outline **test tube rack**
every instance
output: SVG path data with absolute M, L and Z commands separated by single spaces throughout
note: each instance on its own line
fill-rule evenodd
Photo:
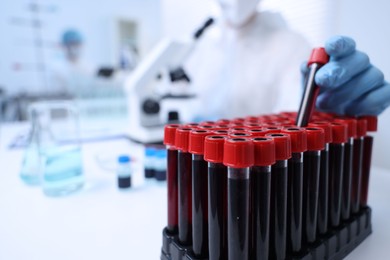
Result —
M 358 187 L 349 187 L 347 199 L 351 200 L 356 199 L 351 193 L 356 193 L 355 188 L 359 193 L 358 200 L 358 209 L 350 213 L 347 218 L 341 216 L 337 226 L 329 225 L 326 233 L 317 233 L 315 241 L 310 243 L 303 243 L 299 252 L 292 252 L 285 248 L 279 248 L 287 252 L 283 258 L 276 257 L 269 254 L 266 258 L 254 257 L 249 246 L 245 259 L 258 259 L 325 260 L 332 260 L 343 259 L 366 239 L 372 232 L 372 210 L 367 204 L 368 185 L 370 170 L 373 138 L 367 132 L 375 132 L 377 128 L 377 121 L 376 117 L 369 116 L 357 118 L 347 118 L 325 113 L 315 112 L 311 122 L 318 127 L 322 124 L 328 124 L 343 125 L 346 138 L 361 137 L 364 142 L 361 158 L 361 162 L 358 167 L 359 173 L 359 182 L 355 183 L 351 181 L 351 186 L 358 185 Z M 207 136 L 226 136 L 225 142 L 229 139 L 239 138 L 249 140 L 253 140 L 271 133 L 279 133 L 288 128 L 295 128 L 296 112 L 285 112 L 273 115 L 251 116 L 244 118 L 238 118 L 230 120 L 222 119 L 216 122 L 203 122 L 199 124 L 176 125 L 172 128 L 186 128 L 189 133 L 185 137 L 188 146 L 190 142 L 190 133 L 195 131 L 202 133 L 203 139 Z M 195 255 L 192 243 L 182 243 L 178 234 L 180 226 L 172 230 L 168 228 L 171 222 L 163 229 L 162 238 L 161 260 L 211 260 L 208 254 L 204 255 Z M 171 134 L 170 138 L 165 138 L 164 143 L 173 150 L 177 149 L 177 136 Z M 246 234 L 246 243 L 252 243 L 249 233 L 253 228 L 250 224 Z M 218 259 L 242 259 L 226 255 L 226 257 L 219 257 Z M 248 214 L 250 219 L 254 210 L 250 208 Z M 346 194 L 345 185 L 341 189 L 341 194 Z M 167 177 L 169 182 L 170 169 L 168 164 Z M 225 233 L 227 240 L 234 239 Z M 354 156 L 350 162 L 356 164 Z M 193 233 L 203 231 L 193 229 Z M 176 171 L 180 171 L 180 167 L 175 167 Z M 350 174 L 355 174 L 356 167 Z M 332 193 L 332 186 L 327 192 Z M 173 181 L 179 181 L 177 176 Z M 192 196 L 197 196 L 192 190 Z M 336 131 L 333 135 L 341 134 Z M 178 129 L 172 131 L 177 134 Z M 226 223 L 228 217 L 224 216 Z M 324 137 L 326 132 L 323 127 Z M 355 128 L 354 132 L 350 128 Z M 173 207 L 168 207 L 171 211 Z M 287 239 L 285 235 L 282 239 Z M 361 122 L 356 124 L 357 120 Z

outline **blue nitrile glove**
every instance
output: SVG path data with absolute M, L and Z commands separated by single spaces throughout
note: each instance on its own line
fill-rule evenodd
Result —
M 390 86 L 388 82 L 384 81 L 383 73 L 377 68 L 370 63 L 369 58 L 366 54 L 356 50 L 356 44 L 354 40 L 348 37 L 342 36 L 333 36 L 325 44 L 325 49 L 330 57 L 330 61 L 321 68 L 317 73 L 315 77 L 316 84 L 320 87 L 320 93 L 317 100 L 317 106 L 320 110 L 339 114 L 354 115 L 377 115 L 384 111 L 390 104 Z M 305 74 L 305 65 L 301 69 Z

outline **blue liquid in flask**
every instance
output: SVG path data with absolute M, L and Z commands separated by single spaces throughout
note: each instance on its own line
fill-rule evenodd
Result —
M 82 162 L 82 152 L 80 147 L 67 148 L 61 147 L 47 149 L 44 153 L 45 163 L 42 184 L 44 193 L 49 196 L 63 196 L 78 190 L 82 188 L 84 184 L 84 178 Z

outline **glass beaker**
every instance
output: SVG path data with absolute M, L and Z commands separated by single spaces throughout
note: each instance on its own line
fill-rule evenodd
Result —
M 78 112 L 76 107 L 73 102 L 47 102 L 36 107 L 39 127 L 39 148 L 41 159 L 43 163 L 42 176 L 41 182 L 44 193 L 49 196 L 58 196 L 65 195 L 80 189 L 84 183 L 84 179 L 82 153 L 82 147 L 80 141 L 80 134 Z
M 28 144 L 26 148 L 20 172 L 20 178 L 27 184 L 32 185 L 36 185 L 40 184 L 40 182 L 42 171 L 42 162 L 40 154 L 39 146 L 39 142 L 40 128 L 38 120 L 37 111 L 33 109 L 30 114 L 31 118 L 31 128 L 29 133 L 28 140 L 27 139 Z

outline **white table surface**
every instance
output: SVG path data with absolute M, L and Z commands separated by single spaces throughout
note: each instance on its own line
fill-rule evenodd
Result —
M 24 150 L 8 150 L 7 146 L 12 138 L 26 126 L 20 125 L 4 125 L 0 131 L 0 164 L 2 168 L 0 172 L 0 260 L 30 260 L 110 259 L 137 259 L 148 260 L 159 259 L 161 244 L 161 232 L 166 222 L 166 190 L 165 183 L 145 182 L 142 177 L 142 147 L 123 140 L 84 144 L 83 148 L 84 166 L 86 174 L 86 185 L 83 190 L 69 196 L 57 198 L 46 197 L 40 188 L 25 185 L 18 176 Z M 373 234 L 346 258 L 355 260 L 378 259 L 389 259 L 390 243 L 390 171 L 374 168 L 371 175 L 369 202 L 373 209 Z M 126 153 L 136 156 L 140 163 L 136 170 L 135 187 L 126 192 L 118 191 L 114 173 L 103 170 L 96 164 L 96 156 L 116 156 L 122 153 Z

